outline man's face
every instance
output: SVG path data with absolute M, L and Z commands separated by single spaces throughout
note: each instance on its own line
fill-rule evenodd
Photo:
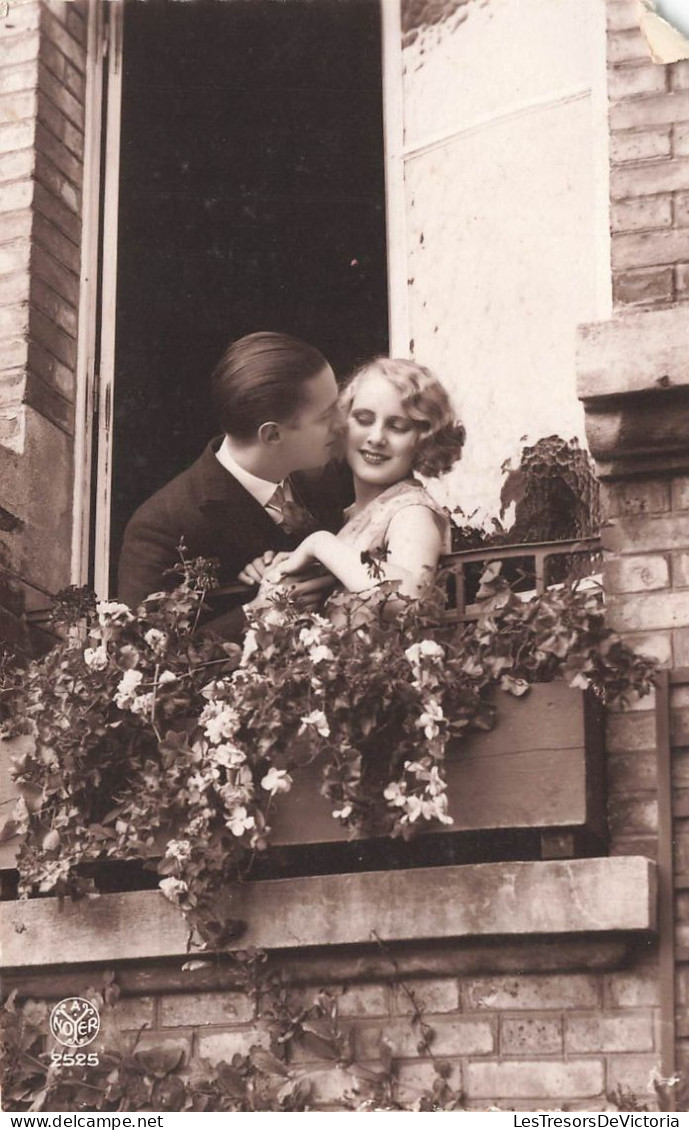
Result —
M 282 439 L 281 452 L 284 458 L 285 473 L 324 466 L 330 459 L 339 436 L 338 388 L 331 368 L 327 366 L 302 386 L 302 402 L 299 409 L 290 420 L 282 423 L 281 428 Z

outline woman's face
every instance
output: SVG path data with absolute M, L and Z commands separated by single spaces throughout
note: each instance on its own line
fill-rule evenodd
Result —
M 382 490 L 410 476 L 420 435 L 417 423 L 410 419 L 402 402 L 402 395 L 387 378 L 374 370 L 359 379 L 346 422 L 346 458 L 356 478 L 369 485 L 378 487 Z

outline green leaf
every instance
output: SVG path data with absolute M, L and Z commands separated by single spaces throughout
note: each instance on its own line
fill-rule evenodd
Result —
M 13 817 L 9 816 L 0 825 L 0 842 L 4 842 L 16 836 L 18 832 L 17 824 Z
M 148 1074 L 161 1078 L 169 1074 L 178 1068 L 184 1057 L 184 1050 L 180 1049 L 160 1047 L 149 1048 L 135 1052 L 135 1060 L 144 1070 Z
M 288 1070 L 285 1064 L 278 1059 L 270 1052 L 258 1045 L 253 1045 L 250 1049 L 250 1060 L 257 1069 L 269 1075 L 288 1076 Z

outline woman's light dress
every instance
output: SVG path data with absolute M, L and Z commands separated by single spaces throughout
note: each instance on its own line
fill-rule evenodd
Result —
M 345 511 L 347 521 L 337 535 L 338 539 L 363 552 L 374 552 L 383 548 L 386 542 L 389 526 L 395 516 L 408 507 L 422 506 L 430 511 L 443 537 L 442 553 L 449 552 L 450 526 L 448 515 L 433 499 L 417 480 L 407 479 L 392 485 L 362 509 L 350 516 L 354 506 Z

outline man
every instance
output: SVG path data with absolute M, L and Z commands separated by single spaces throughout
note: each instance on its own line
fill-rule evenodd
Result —
M 212 557 L 220 560 L 220 585 L 232 584 L 244 566 L 267 551 L 291 550 L 310 530 L 320 527 L 337 530 L 342 523 L 342 508 L 351 499 L 341 475 L 331 468 L 319 475 L 297 474 L 322 468 L 331 460 L 338 430 L 338 389 L 331 367 L 317 349 L 287 335 L 264 332 L 251 334 L 230 345 L 211 377 L 212 403 L 224 436 L 212 441 L 198 460 L 140 506 L 126 528 L 119 566 L 118 597 L 134 608 L 148 593 L 168 588 L 175 582 L 167 573 L 179 560 L 178 545 L 183 541 L 189 557 Z M 212 626 L 227 635 L 238 635 L 244 620 L 238 604 L 251 594 L 247 588 L 246 597 L 230 597 L 230 608 Z

